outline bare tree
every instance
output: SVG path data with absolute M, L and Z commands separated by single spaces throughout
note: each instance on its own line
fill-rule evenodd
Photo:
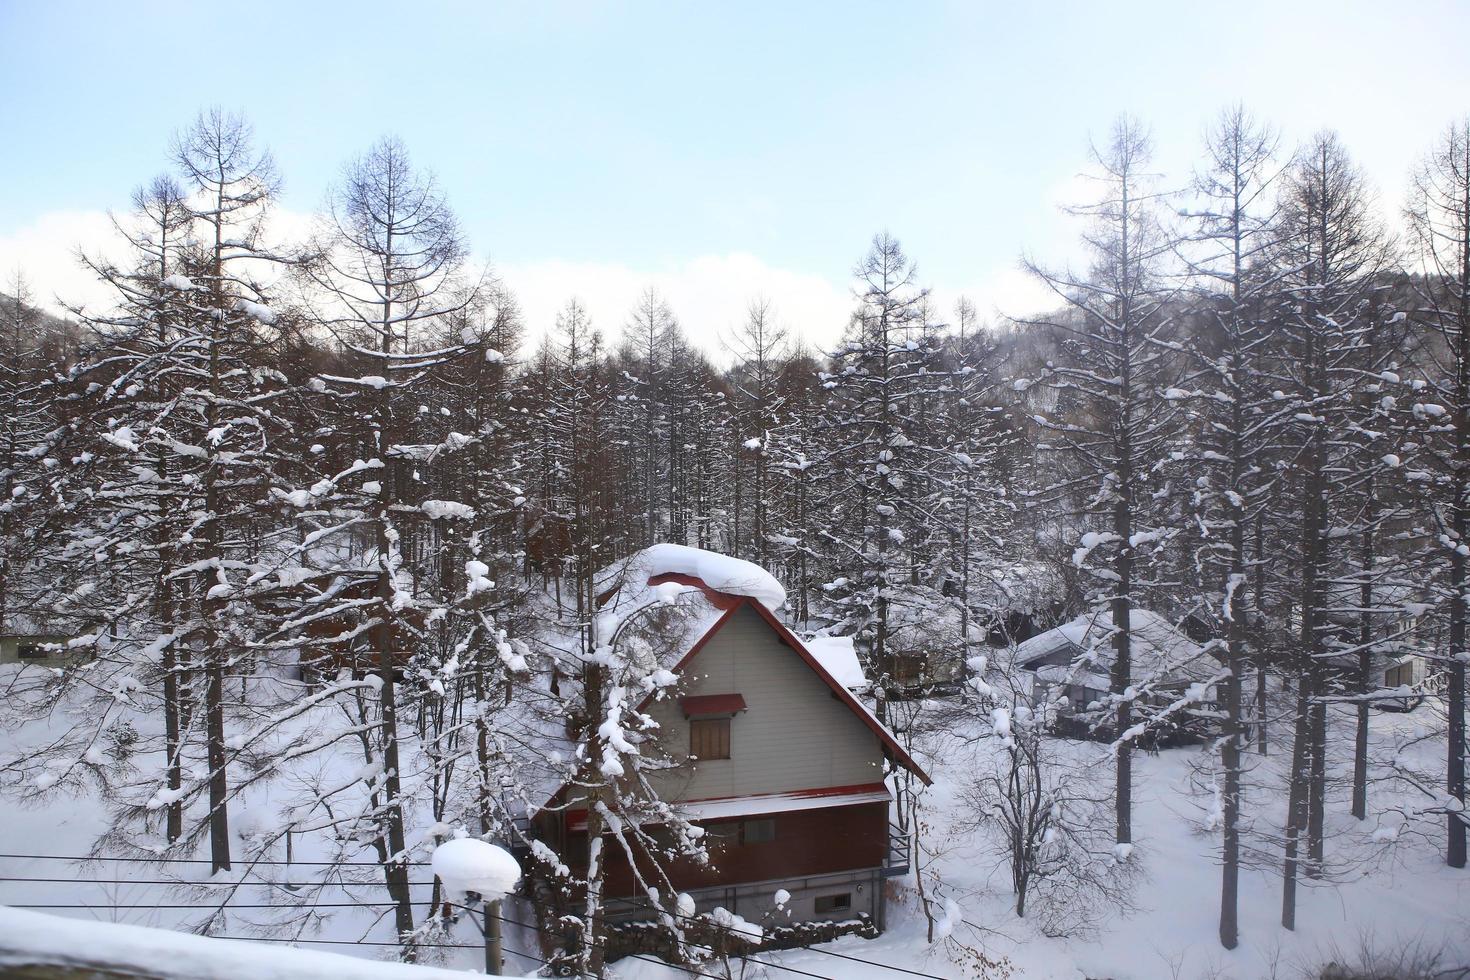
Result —
M 750 547 L 745 556 L 766 568 L 770 565 L 771 509 L 770 462 L 774 454 L 773 439 L 777 437 L 777 424 L 782 405 L 776 383 L 785 358 L 787 331 L 776 320 L 771 301 L 763 297 L 750 301 L 744 322 L 727 342 L 738 361 L 733 371 L 736 381 L 738 430 L 735 436 L 752 461 Z M 742 486 L 737 455 L 736 492 Z M 738 531 L 735 537 L 735 552 L 741 554 Z M 737 496 L 736 512 L 737 529 L 739 508 Z
M 318 295 L 312 304 L 314 318 L 337 338 L 350 358 L 367 368 L 361 376 L 323 376 L 318 384 L 338 392 L 347 404 L 361 407 L 367 426 L 365 436 L 372 458 L 329 479 L 332 493 L 343 495 L 343 507 L 360 510 L 374 537 L 370 558 L 376 605 L 370 621 L 371 665 L 377 676 L 376 746 L 366 750 L 382 759 L 383 778 L 373 791 L 379 832 L 373 840 L 394 907 L 396 927 L 407 959 L 415 959 L 413 910 L 406 851 L 398 673 L 401 668 L 398 637 L 416 627 L 410 612 L 416 604 L 403 576 L 405 520 L 399 508 L 418 509 L 419 501 L 408 498 L 414 450 L 405 423 L 416 413 L 404 404 L 434 369 L 471 349 L 460 337 L 447 347 L 425 349 L 430 326 L 475 302 L 477 282 L 466 289 L 463 274 L 467 250 L 453 214 L 433 177 L 415 168 L 402 142 L 384 138 L 349 165 L 332 199 L 316 261 L 306 270 Z M 360 487 L 348 489 L 348 477 Z
M 1093 222 L 1083 239 L 1093 256 L 1088 276 L 1049 271 L 1029 260 L 1026 266 L 1065 302 L 1068 318 L 1037 322 L 1075 337 L 1043 377 L 1043 384 L 1072 399 L 1073 413 L 1059 418 L 1034 417 L 1049 438 L 1044 448 L 1064 454 L 1071 473 L 1042 491 L 1045 497 L 1082 510 L 1099 525 L 1085 533 L 1073 563 L 1094 570 L 1097 600 L 1110 608 L 1114 631 L 1111 693 L 1116 739 L 1115 835 L 1119 843 L 1132 842 L 1132 743 L 1142 732 L 1135 724 L 1131 677 L 1131 611 L 1147 583 L 1144 569 L 1172 535 L 1152 504 L 1157 462 L 1172 434 L 1176 410 L 1156 396 L 1167 384 L 1169 354 L 1156 340 L 1167 325 L 1165 306 L 1170 290 L 1161 268 L 1172 250 L 1157 212 L 1161 196 L 1152 187 L 1150 138 L 1137 121 L 1126 117 L 1116 121 L 1106 146 L 1092 149 L 1100 173 L 1101 200 L 1071 210 Z
M 1127 908 L 1136 866 L 1126 857 L 1126 845 L 1114 845 L 1103 827 L 1110 796 L 1087 769 L 1062 761 L 1051 749 L 1056 743 L 1046 732 L 1047 715 L 1056 705 L 1028 703 L 1028 697 L 1016 691 L 1000 691 L 990 717 L 990 758 L 976 766 L 979 771 L 963 794 L 979 823 L 993 834 L 993 845 L 1010 873 L 1016 916 L 1036 915 L 1047 935 L 1072 935 L 1095 927 L 1105 910 Z
M 1431 513 L 1441 547 L 1436 552 L 1439 562 L 1448 566 L 1448 578 L 1442 590 L 1448 609 L 1448 647 L 1439 657 L 1448 676 L 1447 707 L 1448 714 L 1446 792 L 1460 806 L 1447 809 L 1446 864 L 1456 868 L 1466 867 L 1465 755 L 1466 751 L 1466 701 L 1467 625 L 1470 621 L 1470 562 L 1465 545 L 1470 531 L 1470 122 L 1467 118 L 1450 126 L 1413 174 L 1408 219 L 1412 239 L 1423 274 L 1416 321 L 1443 339 L 1449 360 L 1430 381 L 1438 401 L 1449 409 L 1449 420 L 1430 419 L 1436 430 L 1428 455 L 1435 465 L 1439 494 Z
M 1327 660 L 1334 631 L 1332 578 L 1343 562 L 1344 535 L 1333 527 L 1334 519 L 1357 531 L 1361 517 L 1347 513 L 1350 495 L 1360 493 L 1371 467 L 1364 467 L 1351 434 L 1356 421 L 1352 395 L 1367 364 L 1364 356 L 1371 322 L 1368 299 L 1374 279 L 1390 258 L 1380 230 L 1371 219 L 1364 183 L 1334 133 L 1322 133 L 1301 152 L 1285 180 L 1281 230 L 1275 247 L 1288 302 L 1281 326 L 1285 345 L 1283 402 L 1290 412 L 1283 430 L 1292 500 L 1289 511 L 1300 541 L 1292 562 L 1300 629 L 1296 658 L 1298 678 L 1284 865 L 1283 926 L 1293 929 L 1301 838 L 1307 838 L 1307 874 L 1318 875 L 1322 865 L 1327 732 Z
M 1190 215 L 1194 222 L 1192 270 L 1200 279 L 1199 298 L 1208 327 L 1190 335 L 1186 342 L 1192 358 L 1184 389 L 1169 393 L 1199 415 L 1198 435 L 1184 449 L 1194 475 L 1193 506 L 1200 531 L 1195 562 L 1201 573 L 1203 613 L 1215 626 L 1228 675 L 1222 686 L 1223 733 L 1219 743 L 1224 782 L 1222 792 L 1222 883 L 1219 934 L 1223 947 L 1233 950 L 1238 942 L 1238 890 L 1242 796 L 1242 753 L 1247 737 L 1241 682 L 1251 659 L 1248 644 L 1253 564 L 1248 548 L 1247 529 L 1255 525 L 1271 502 L 1274 434 L 1281 421 L 1265 375 L 1271 368 L 1273 330 L 1266 312 L 1276 284 L 1268 263 L 1275 217 L 1270 191 L 1277 172 L 1272 159 L 1277 141 L 1274 133 L 1237 106 L 1223 112 L 1207 136 L 1208 167 L 1195 178 L 1202 207 Z

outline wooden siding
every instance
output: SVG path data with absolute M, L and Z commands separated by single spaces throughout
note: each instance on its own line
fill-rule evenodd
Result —
M 680 801 L 775 793 L 880 782 L 883 776 L 882 750 L 877 736 L 843 704 L 793 650 L 786 646 L 757 613 L 743 607 L 711 638 L 684 669 L 679 694 L 689 696 L 740 693 L 749 709 L 734 716 L 731 726 L 731 759 L 696 762 L 660 777 L 657 787 L 665 800 Z M 690 742 L 688 724 L 674 698 L 650 704 L 649 712 L 661 727 L 668 750 L 678 759 L 686 756 Z
M 747 844 L 733 841 L 711 848 L 711 864 L 702 867 L 681 859 L 668 869 L 675 888 L 681 890 L 810 876 L 881 867 L 888 848 L 888 803 L 880 802 L 746 817 L 710 823 L 723 824 L 762 819 L 774 820 L 774 840 Z M 607 839 L 603 852 L 608 855 L 607 894 L 623 898 L 637 894 L 626 858 L 615 841 Z

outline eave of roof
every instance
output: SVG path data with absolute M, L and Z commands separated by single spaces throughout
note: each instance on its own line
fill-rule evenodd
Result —
M 731 715 L 748 709 L 742 694 L 737 693 L 678 697 L 678 703 L 686 718 L 719 715 Z

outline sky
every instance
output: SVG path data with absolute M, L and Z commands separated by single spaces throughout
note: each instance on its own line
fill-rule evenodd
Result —
M 22 268 L 39 300 L 99 302 L 98 289 L 77 266 L 75 249 L 107 250 L 109 209 L 126 210 L 131 189 L 166 168 L 169 136 L 208 104 L 244 111 L 286 178 L 276 214 L 282 236 L 305 230 L 347 161 L 384 134 L 400 136 L 418 164 L 436 173 L 476 253 L 518 295 L 532 331 L 546 330 L 569 297 L 581 298 L 602 330 L 616 334 L 641 290 L 658 287 L 690 335 L 713 353 L 756 295 L 768 298 L 791 333 L 820 348 L 839 336 L 852 305 L 852 270 L 878 230 L 897 235 L 945 312 L 966 294 L 986 317 L 1027 314 L 1047 305 L 1047 294 L 1018 267 L 1023 253 L 1057 266 L 1077 260 L 1079 226 L 1061 208 L 1081 195 L 1089 145 L 1124 111 L 1151 127 L 1166 185 L 1186 186 L 1207 124 L 1223 107 L 1239 101 L 1280 128 L 1286 150 L 1324 127 L 1338 130 L 1396 224 L 1408 171 L 1449 123 L 1470 113 L 1470 4 L 1462 0 L 1189 3 L 1137 0 L 1113 2 L 575 3 L 403 2 L 199 4 L 0 0 L 0 282 Z

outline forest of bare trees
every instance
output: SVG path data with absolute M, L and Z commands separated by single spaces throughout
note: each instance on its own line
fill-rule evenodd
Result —
M 1213 120 L 1192 175 L 1154 173 L 1147 125 L 1126 116 L 1094 140 L 1092 198 L 1071 202 L 1085 260 L 1023 259 L 1055 299 L 1050 312 L 986 323 L 968 300 L 940 309 L 895 230 L 852 244 L 852 315 L 835 350 L 810 348 L 776 296 L 754 296 L 718 352 L 695 345 L 666 299 L 650 288 L 620 322 L 594 323 L 571 281 L 555 323 L 526 322 L 510 286 L 476 261 L 444 189 L 399 140 L 383 139 L 345 165 L 308 240 L 283 241 L 270 222 L 283 177 L 244 118 L 212 109 L 179 131 L 164 175 L 146 181 L 114 222 L 127 259 L 85 258 L 114 301 L 48 318 L 17 272 L 0 299 L 0 632 L 64 635 L 70 667 L 14 675 L 5 694 L 13 719 L 64 718 L 45 742 L 0 760 L 3 790 L 30 801 L 99 793 L 112 816 L 102 851 L 160 857 L 200 854 L 225 871 L 310 837 L 321 860 L 375 864 L 406 959 L 437 926 L 409 885 L 408 859 L 423 828 L 461 824 L 508 838 L 536 775 L 587 787 L 591 825 L 657 851 L 639 824 L 668 818 L 619 796 L 622 698 L 656 681 L 624 647 L 648 641 L 599 621 L 599 571 L 655 542 L 678 542 L 755 562 L 785 584 L 792 625 L 855 637 L 872 679 L 874 713 L 906 734 L 932 722 L 907 693 L 955 663 L 963 710 L 983 719 L 1010 695 L 983 680 L 1009 643 L 1093 609 L 1115 623 L 1104 716 L 1113 845 L 1134 844 L 1134 755 L 1188 710 L 1209 715 L 1220 807 L 1220 944 L 1236 947 L 1241 866 L 1269 864 L 1281 876 L 1281 926 L 1294 928 L 1299 881 L 1332 877 L 1328 785 L 1347 784 L 1351 816 L 1364 821 L 1380 793 L 1458 870 L 1466 867 L 1465 706 L 1470 568 L 1470 122 L 1427 136 L 1404 215 L 1387 212 L 1338 135 L 1324 131 L 1295 146 L 1240 107 Z M 1212 657 L 1210 686 L 1161 704 L 1133 650 L 1134 609 L 1186 627 Z M 1379 702 L 1422 698 L 1441 766 L 1429 771 L 1373 765 L 1367 749 Z M 1046 750 L 1033 731 L 1007 732 L 1011 780 L 1035 796 L 1001 809 L 1008 833 L 1043 833 Z M 281 820 L 241 855 L 231 814 L 286 774 Z M 603 971 L 596 882 L 586 881 L 579 969 Z M 275 926 L 306 929 L 301 896 L 330 884 L 325 875 L 302 883 Z M 1289 753 L 1285 784 L 1254 778 L 1251 757 Z M 579 740 L 573 759 L 535 749 L 548 725 Z M 1423 674 L 1391 685 L 1376 664 L 1412 655 Z M 954 636 L 915 635 L 953 613 Z M 1351 768 L 1328 762 L 1336 745 L 1350 746 Z M 1022 890 L 1037 866 L 1012 868 Z

